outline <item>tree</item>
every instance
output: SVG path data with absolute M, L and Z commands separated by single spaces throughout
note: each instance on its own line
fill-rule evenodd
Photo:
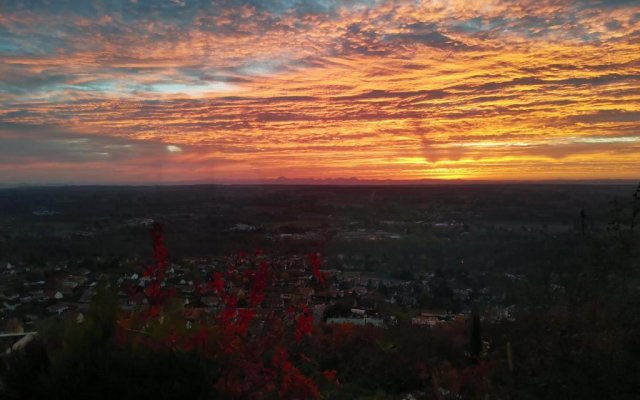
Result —
M 479 362 L 482 351 L 482 341 L 481 322 L 480 317 L 477 311 L 474 311 L 472 319 L 471 329 L 470 336 L 470 354 L 472 362 L 476 364 Z

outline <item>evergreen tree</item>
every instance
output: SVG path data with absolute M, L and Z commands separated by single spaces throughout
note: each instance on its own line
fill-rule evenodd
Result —
M 473 363 L 479 363 L 480 355 L 482 351 L 482 342 L 481 323 L 479 314 L 476 312 L 473 313 L 472 321 L 470 343 L 470 353 L 471 359 Z

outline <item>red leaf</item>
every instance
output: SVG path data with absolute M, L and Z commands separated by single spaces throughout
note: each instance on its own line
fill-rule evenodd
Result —
M 337 377 L 337 371 L 335 370 L 325 370 L 327 371 L 323 371 L 322 373 L 324 377 L 327 381 L 332 382 L 336 381 Z

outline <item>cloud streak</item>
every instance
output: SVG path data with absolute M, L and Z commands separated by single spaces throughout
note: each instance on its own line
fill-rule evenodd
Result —
M 154 180 L 163 169 L 171 181 L 290 177 L 327 177 L 356 176 L 367 179 L 467 178 L 472 179 L 631 178 L 640 177 L 640 132 L 640 7 L 636 2 L 575 0 L 461 1 L 420 0 L 338 1 L 103 1 L 17 2 L 0 0 L 0 181 Z

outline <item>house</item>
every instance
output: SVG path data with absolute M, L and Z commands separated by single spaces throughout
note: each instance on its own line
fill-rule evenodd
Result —
M 217 307 L 220 303 L 220 298 L 215 296 L 205 296 L 200 298 L 200 302 L 206 307 Z
M 47 307 L 46 309 L 48 313 L 54 314 L 61 315 L 66 311 L 70 309 L 68 305 L 63 303 L 59 303 Z
M 58 292 L 62 294 L 65 297 L 73 297 L 75 293 L 75 288 L 76 287 L 63 285 L 59 290 Z
M 412 307 L 416 305 L 417 303 L 417 299 L 415 296 L 403 295 L 400 298 L 400 303 L 406 306 Z
M 347 324 L 358 325 L 362 326 L 367 324 L 376 326 L 381 328 L 384 324 L 384 320 L 381 318 L 365 317 L 363 318 L 346 318 L 338 317 L 328 318 L 326 322 L 327 325 L 338 324 Z
M 3 302 L 4 309 L 8 311 L 14 311 L 22 304 L 20 303 L 12 304 L 5 301 L 6 302 Z
M 423 312 L 419 315 L 412 318 L 412 325 L 416 325 L 423 326 L 433 327 L 451 319 L 453 317 L 448 312 L 442 311 L 431 311 L 427 312 Z
M 283 300 L 283 299 L 274 296 L 272 297 L 268 297 L 264 300 L 262 304 L 264 308 L 277 309 L 279 309 L 284 308 L 285 304 Z
M 0 294 L 0 298 L 10 301 L 16 300 L 20 298 L 20 296 L 16 291 L 12 290 L 8 290 L 4 291 Z
M 357 304 L 359 308 L 368 311 L 373 311 L 377 310 L 377 303 L 375 299 L 371 297 L 361 297 L 357 299 Z
M 94 296 L 96 295 L 96 291 L 94 289 L 90 288 L 89 288 L 84 291 L 79 300 L 82 303 L 90 303 Z
M 327 308 L 327 304 L 317 304 L 312 307 L 313 322 L 315 326 L 316 325 L 319 324 L 323 317 Z
M 210 313 L 209 308 L 190 308 L 188 309 L 184 309 L 184 318 L 188 320 L 189 321 L 195 322 L 203 320 L 205 317 L 209 316 Z

